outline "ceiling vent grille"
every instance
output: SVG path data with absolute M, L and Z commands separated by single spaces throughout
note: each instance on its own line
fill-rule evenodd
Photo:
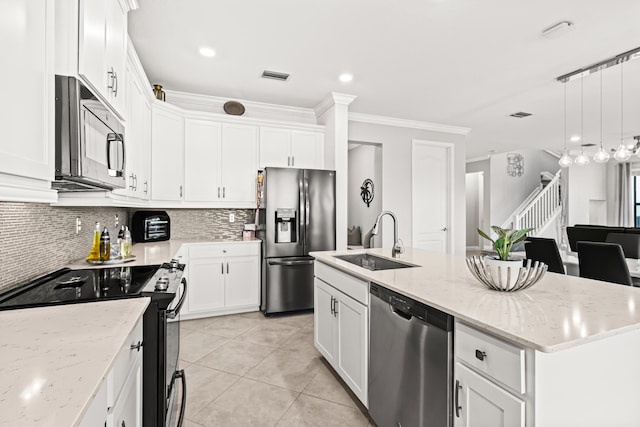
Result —
M 278 72 L 274 71 L 264 70 L 261 77 L 264 78 L 272 79 L 281 81 L 285 81 L 289 78 L 290 74 L 286 73 Z
M 522 118 L 527 117 L 532 115 L 531 113 L 521 112 L 517 112 L 510 115 L 512 117 L 518 118 Z

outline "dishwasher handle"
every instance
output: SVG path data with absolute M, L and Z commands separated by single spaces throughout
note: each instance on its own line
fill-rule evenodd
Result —
M 411 320 L 414 316 L 399 309 L 390 304 L 391 311 L 396 315 L 406 320 Z

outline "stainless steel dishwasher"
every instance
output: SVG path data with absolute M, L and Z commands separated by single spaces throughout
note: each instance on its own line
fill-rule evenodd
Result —
M 378 427 L 452 427 L 452 379 L 453 317 L 373 283 L 370 286 L 370 352 L 368 396 L 369 400 L 369 412 Z

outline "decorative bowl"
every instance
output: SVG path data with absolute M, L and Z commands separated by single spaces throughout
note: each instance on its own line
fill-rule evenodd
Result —
M 496 265 L 488 266 L 483 258 L 478 256 L 471 256 L 466 258 L 466 264 L 473 276 L 490 289 L 498 291 L 513 292 L 531 287 L 543 277 L 547 270 L 547 265 L 538 261 L 526 260 L 526 264 L 524 267 L 520 261 L 513 266 Z

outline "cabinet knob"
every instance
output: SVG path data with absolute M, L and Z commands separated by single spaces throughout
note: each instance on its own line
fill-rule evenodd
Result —
M 138 341 L 137 344 L 132 344 L 130 347 L 131 351 L 132 350 L 140 351 L 140 350 L 143 345 L 144 344 L 140 341 Z
M 478 360 L 483 361 L 487 357 L 486 352 L 476 349 L 475 352 L 475 356 Z

